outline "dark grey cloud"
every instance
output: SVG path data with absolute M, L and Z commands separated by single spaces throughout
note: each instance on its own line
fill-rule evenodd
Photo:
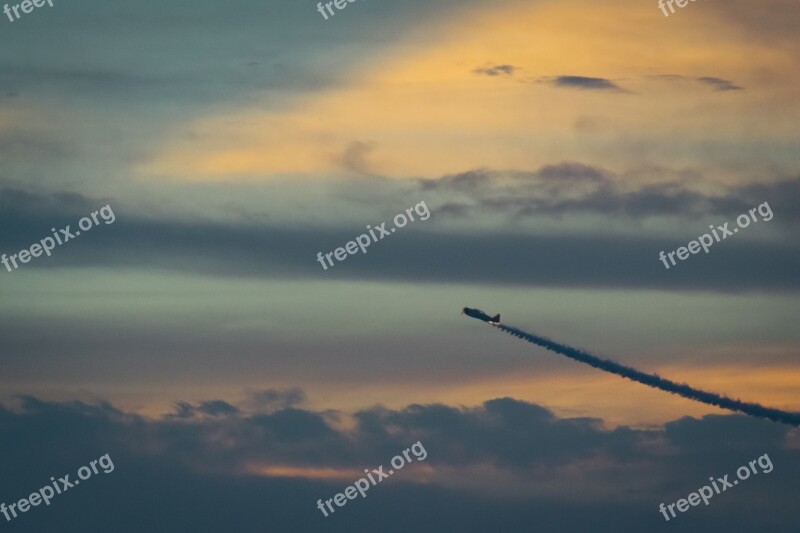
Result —
M 540 81 L 545 82 L 557 87 L 568 88 L 573 88 L 587 90 L 594 90 L 616 92 L 628 92 L 609 79 L 603 78 L 589 77 L 569 75 L 562 75 L 551 78 L 540 78 Z
M 470 205 L 451 202 L 440 205 L 437 209 L 437 214 L 451 218 L 467 218 L 471 209 Z
M 649 76 L 651 78 L 668 81 L 700 82 L 713 88 L 717 92 L 740 90 L 744 90 L 743 88 L 728 80 L 712 76 L 692 77 L 681 75 L 669 74 Z
M 500 398 L 483 403 L 481 407 L 473 409 L 458 408 L 442 405 L 412 405 L 401 411 L 375 409 L 356 413 L 360 434 L 370 442 L 378 444 L 394 440 L 392 433 L 399 431 L 422 439 L 425 443 L 441 452 L 440 461 L 447 465 L 459 466 L 489 462 L 511 469 L 527 467 L 542 463 L 556 465 L 599 455 L 617 455 L 623 451 L 615 448 L 620 430 L 604 431 L 599 420 L 585 418 L 559 419 L 545 408 L 508 398 Z M 471 443 L 466 447 L 462 441 L 452 439 L 451 435 L 457 435 Z M 638 438 L 634 437 L 627 444 L 634 448 Z M 625 454 L 632 449 L 625 447 Z M 386 452 L 391 447 L 386 443 Z
M 42 213 L 59 213 L 63 216 L 83 216 L 87 213 L 87 209 L 96 209 L 103 200 L 99 199 L 96 200 L 80 193 L 69 191 L 43 192 L 34 192 L 24 189 L 12 187 L 2 187 L 0 191 L 0 212 L 13 212 L 23 216 L 35 216 Z
M 55 162 L 64 160 L 77 155 L 78 151 L 76 143 L 51 131 L 37 131 L 21 127 L 14 127 L 0 133 L 0 157 L 6 164 L 15 163 L 26 168 L 30 169 L 32 161 L 38 164 L 45 162 Z
M 187 402 L 176 402 L 175 407 L 175 413 L 167 416 L 173 416 L 179 418 L 191 418 L 195 413 L 195 407 Z
M 574 162 L 564 162 L 559 164 L 544 166 L 537 171 L 537 175 L 542 178 L 548 180 L 568 180 L 601 182 L 607 180 L 608 173 L 602 169 L 595 167 Z
M 363 142 L 359 141 L 351 141 L 340 155 L 334 157 L 334 162 L 344 169 L 351 172 L 361 175 L 367 175 L 372 174 L 368 160 L 368 156 L 374 149 L 374 143 Z
M 438 180 L 420 180 L 420 190 L 461 194 L 466 199 L 460 204 L 462 217 L 467 210 L 473 214 L 487 210 L 514 216 L 557 216 L 582 213 L 629 217 L 643 219 L 653 216 L 675 216 L 696 218 L 712 216 L 723 217 L 734 217 L 766 201 L 774 211 L 782 213 L 782 223 L 796 223 L 800 218 L 800 209 L 795 208 L 800 200 L 800 178 L 732 186 L 720 193 L 714 194 L 697 191 L 682 182 L 671 182 L 637 185 L 605 169 L 575 162 L 565 162 L 558 164 L 544 166 L 534 172 L 503 172 L 483 169 L 445 176 Z
M 16 86 L 29 88 L 35 86 L 54 85 L 71 92 L 88 91 L 129 93 L 137 88 L 153 84 L 155 89 L 163 88 L 163 84 L 159 83 L 154 79 L 148 79 L 136 74 L 126 73 L 120 66 L 116 69 L 106 68 L 87 69 L 83 68 L 46 67 L 14 64 L 0 65 L 0 75 L 5 79 L 11 80 Z
M 420 180 L 420 184 L 423 190 L 442 190 L 458 192 L 469 192 L 477 190 L 489 185 L 491 185 L 492 177 L 491 173 L 486 170 L 478 169 L 456 174 L 444 176 L 438 179 L 426 179 Z
M 248 406 L 258 411 L 271 411 L 279 409 L 285 409 L 291 407 L 295 407 L 304 403 L 307 398 L 303 390 L 298 388 L 291 388 L 285 390 L 269 389 L 253 392 L 248 396 Z
M 213 416 L 235 415 L 239 410 L 234 406 L 222 400 L 212 400 L 210 401 L 205 401 L 201 402 L 198 408 L 198 411 Z
M 13 502 L 48 482 L 49 476 L 72 474 L 81 466 L 108 452 L 114 463 L 114 472 L 96 475 L 54 499 L 49 507 L 34 508 L 10 524 L 17 531 L 218 531 L 263 531 L 265 524 L 277 531 L 368 531 L 380 524 L 380 531 L 485 531 L 500 527 L 506 531 L 526 531 L 535 522 L 545 531 L 584 532 L 599 523 L 614 523 L 614 531 L 669 531 L 678 524 L 667 524 L 656 510 L 660 502 L 673 502 L 706 483 L 709 475 L 729 474 L 748 461 L 767 453 L 775 467 L 771 473 L 757 475 L 678 518 L 682 531 L 706 531 L 713 527 L 736 533 L 766 528 L 770 531 L 792 531 L 795 515 L 792 503 L 800 470 L 799 451 L 786 445 L 790 433 L 784 426 L 738 416 L 707 416 L 701 419 L 685 418 L 667 423 L 663 429 L 607 428 L 599 419 L 560 418 L 541 406 L 503 397 L 472 408 L 415 404 L 401 409 L 372 408 L 355 413 L 355 427 L 337 430 L 323 413 L 287 408 L 270 414 L 246 415 L 240 410 L 225 417 L 147 418 L 117 409 L 107 403 L 49 402 L 26 396 L 12 409 L 0 405 L 0 452 L 3 456 L 0 501 Z M 416 461 L 326 519 L 315 507 L 317 499 L 331 497 L 356 479 L 314 480 L 289 476 L 266 478 L 254 475 L 251 465 L 345 469 L 376 468 L 418 440 L 428 453 L 423 465 Z M 432 469 L 425 484 L 417 483 L 422 465 Z M 501 477 L 486 473 L 487 464 Z
M 315 259 L 317 252 L 328 252 L 354 239 L 364 227 L 343 224 L 320 227 L 143 219 L 112 202 L 117 220 L 56 249 L 52 257 L 41 257 L 23 267 L 27 269 L 83 266 L 150 268 L 207 273 L 212 275 L 280 278 L 358 279 L 425 282 L 474 282 L 532 286 L 650 288 L 731 291 L 750 290 L 796 290 L 799 285 L 800 248 L 795 240 L 755 241 L 741 238 L 716 245 L 712 252 L 684 263 L 667 273 L 656 257 L 660 250 L 673 250 L 706 232 L 707 224 L 734 220 L 723 212 L 736 207 L 733 216 L 764 201 L 769 201 L 774 214 L 773 220 L 748 232 L 771 231 L 773 227 L 792 227 L 798 216 L 795 202 L 800 194 L 800 179 L 784 183 L 733 188 L 725 195 L 709 197 L 674 186 L 651 186 L 624 194 L 605 182 L 582 198 L 530 197 L 528 188 L 500 190 L 498 194 L 479 193 L 470 200 L 473 219 L 480 210 L 502 214 L 559 216 L 581 212 L 645 218 L 654 214 L 696 217 L 698 233 L 669 236 L 628 236 L 608 234 L 543 235 L 502 228 L 474 233 L 463 231 L 438 232 L 419 222 L 372 245 L 368 253 L 324 271 Z M 72 208 L 41 211 L 13 207 L 0 213 L 0 251 L 13 254 L 48 235 L 50 227 L 76 226 L 77 220 Z M 470 191 L 474 183 L 486 183 L 480 173 L 472 177 L 450 179 L 457 189 Z M 59 206 L 54 196 L 42 195 L 25 200 L 26 207 L 43 200 Z M 433 214 L 427 224 L 435 224 L 437 204 L 428 202 Z M 578 168 L 578 176 L 592 175 L 586 169 Z M 593 188 L 596 182 L 580 178 Z M 20 195 L 19 190 L 4 194 Z
M 473 73 L 492 77 L 501 76 L 506 76 L 510 77 L 514 75 L 515 70 L 518 70 L 518 68 L 508 64 L 503 64 L 487 67 L 477 68 L 473 70 Z
M 714 88 L 715 91 L 720 92 L 728 91 L 743 90 L 743 88 L 734 84 L 734 83 L 728 80 L 723 79 L 714 77 L 697 77 L 697 81 L 708 85 Z

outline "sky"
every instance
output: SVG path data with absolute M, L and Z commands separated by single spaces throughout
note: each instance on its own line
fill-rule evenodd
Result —
M 783 410 L 800 412 L 800 134 L 800 11 L 793 0 L 698 0 L 664 17 L 655 0 L 403 1 L 357 0 L 324 19 L 313 2 L 65 2 L 55 0 L 13 20 L 0 13 L 0 253 L 10 257 L 98 212 L 98 222 L 45 255 L 0 270 L 0 497 L 7 506 L 61 475 L 108 453 L 116 468 L 3 524 L 15 531 L 530 531 L 796 531 L 800 430 L 679 398 L 571 361 L 460 315 L 466 305 L 502 315 L 502 322 L 693 387 Z M 658 510 L 767 453 L 775 468 L 667 521 Z M 428 453 L 327 517 L 316 506 L 419 441 Z M 369 247 L 323 268 L 319 258 L 400 214 L 417 218 Z M 724 226 L 732 233 L 674 265 L 658 258 Z

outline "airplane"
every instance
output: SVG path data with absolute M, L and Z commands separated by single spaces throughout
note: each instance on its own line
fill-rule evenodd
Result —
M 462 314 L 475 318 L 488 323 L 496 328 L 500 323 L 500 314 L 498 314 L 493 317 L 491 317 L 484 312 L 478 309 L 468 308 L 466 307 L 462 309 Z

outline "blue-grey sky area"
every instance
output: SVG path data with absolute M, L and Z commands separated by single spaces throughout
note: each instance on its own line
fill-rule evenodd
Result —
M 8 531 L 553 531 L 797 531 L 799 429 L 753 419 L 644 387 L 534 347 L 459 314 L 464 305 L 502 314 L 503 322 L 692 387 L 787 411 L 800 411 L 800 134 L 800 13 L 794 0 L 695 2 L 666 18 L 656 4 L 589 0 L 347 2 L 325 20 L 314 2 L 68 2 L 53 0 L 12 21 L 0 10 L 0 257 L 16 261 L 0 268 L 0 499 L 6 506 L 108 452 L 116 468 L 3 523 Z M 428 453 L 326 518 L 315 506 L 419 440 Z M 775 466 L 667 522 L 657 505 L 673 502 L 766 453 Z M 410 209 L 415 220 L 324 270 L 318 259 Z M 21 261 L 23 251 L 105 207 L 112 215 L 44 255 Z M 680 247 L 713 232 L 719 234 L 708 249 L 681 259 Z M 661 252 L 679 254 L 666 269 Z

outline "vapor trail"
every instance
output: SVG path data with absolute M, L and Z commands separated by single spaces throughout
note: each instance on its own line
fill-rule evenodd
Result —
M 732 399 L 725 396 L 696 389 L 684 384 L 680 384 L 657 376 L 645 373 L 609 360 L 597 357 L 586 352 L 539 336 L 527 333 L 516 328 L 497 323 L 492 325 L 503 331 L 554 352 L 597 368 L 649 386 L 658 389 L 707 404 L 757 417 L 791 425 L 800 426 L 800 413 L 784 411 L 766 407 L 756 403 L 750 403 Z

